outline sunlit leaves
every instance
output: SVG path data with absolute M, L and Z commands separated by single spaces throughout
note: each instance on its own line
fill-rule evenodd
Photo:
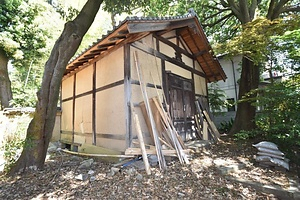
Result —
M 292 20 L 277 19 L 272 21 L 267 19 L 263 17 L 260 17 L 244 25 L 241 25 L 241 33 L 226 43 L 219 44 L 218 48 L 218 52 L 223 53 L 227 53 L 233 55 L 245 55 L 255 63 L 257 64 L 266 62 L 269 58 L 270 53 L 274 50 L 274 46 L 277 44 L 274 40 L 274 36 L 279 36 L 284 35 L 287 30 L 292 30 L 299 22 Z
M 216 83 L 211 83 L 208 89 L 208 94 L 210 107 L 212 112 L 216 115 L 223 111 L 223 109 L 229 107 L 227 106 L 232 106 L 230 103 L 225 100 L 223 100 L 227 98 L 227 97 L 225 93 L 222 89 L 220 89 L 219 85 Z
M 292 149 L 299 148 L 300 142 L 300 114 L 300 75 L 296 75 L 285 81 L 280 82 L 269 85 L 263 88 L 256 90 L 259 94 L 257 98 L 257 104 L 261 109 L 256 119 L 256 123 L 260 131 L 265 134 L 267 138 L 276 142 L 286 150 L 295 161 L 299 164 L 299 159 L 297 160 Z
M 282 36 L 280 36 L 274 37 L 274 41 L 276 45 L 275 47 L 275 51 L 284 53 L 285 55 L 284 61 L 286 62 L 290 62 L 293 66 L 293 70 L 295 70 L 299 71 L 300 65 L 300 29 L 295 30 L 285 32 Z
M 31 106 L 35 104 L 35 94 L 40 83 L 44 64 L 54 43 L 54 38 L 58 36 L 59 30 L 63 28 L 63 22 L 59 19 L 59 15 L 55 11 L 46 1 L 32 0 L 28 1 L 28 0 L 21 1 L 15 0 L 1 0 L 0 9 L 0 47 L 5 53 L 15 68 L 10 73 L 10 78 L 13 84 L 12 85 L 13 92 L 16 99 L 13 103 L 19 106 Z M 26 87 L 24 87 L 26 79 Z
M 121 0 L 123 1 L 115 0 L 105 0 L 104 3 L 103 9 L 114 14 L 120 14 L 124 12 L 127 13 L 131 14 L 133 10 L 143 7 L 143 8 L 149 5 L 150 0 Z

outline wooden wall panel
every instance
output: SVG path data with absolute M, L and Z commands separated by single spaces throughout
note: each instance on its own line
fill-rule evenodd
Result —
M 118 140 L 105 138 L 101 138 L 97 137 L 97 146 L 99 146 L 110 149 L 118 151 L 125 152 L 125 151 L 127 147 L 126 148 L 126 143 L 125 139 L 123 140 Z
M 109 134 L 124 135 L 125 137 L 125 113 L 124 108 L 125 110 L 124 101 L 124 86 L 123 85 L 104 90 L 96 93 L 96 133 L 99 134 Z
M 195 69 L 201 72 L 204 72 L 202 68 L 200 66 L 198 62 L 195 62 Z
M 72 116 L 73 112 L 72 109 L 73 105 L 73 101 L 65 101 L 67 102 L 62 102 L 62 106 L 63 110 L 62 109 L 61 124 L 61 130 L 64 131 L 72 131 Z
M 92 90 L 93 70 L 93 65 L 91 65 L 80 71 L 76 74 L 76 95 L 84 93 Z
M 191 67 L 193 67 L 193 59 L 190 58 L 183 54 L 181 54 L 182 58 L 182 61 L 187 65 Z
M 175 50 L 173 48 L 166 44 L 162 42 L 159 42 L 160 50 L 160 52 L 170 57 L 175 57 Z
M 111 53 L 106 56 L 97 62 L 96 67 L 96 75 L 97 73 L 96 80 L 96 89 L 103 86 L 113 83 L 117 81 L 125 79 L 124 78 L 124 58 L 123 60 L 124 52 L 123 47 L 122 47 Z
M 174 74 L 176 74 L 180 76 L 185 78 L 190 79 L 192 78 L 191 74 L 192 73 L 188 71 L 179 67 L 178 66 L 168 62 L 166 62 L 166 71 L 170 71 Z
M 195 93 L 195 94 L 202 95 L 206 96 L 207 94 L 207 92 L 206 87 L 207 87 L 205 78 L 201 77 L 197 75 L 194 76 Z
M 74 131 L 77 133 L 83 133 L 81 134 L 88 133 L 92 133 L 92 96 L 91 94 L 89 95 L 78 98 L 76 98 L 75 107 L 75 116 Z
M 73 96 L 73 87 L 74 75 L 70 77 L 69 77 L 66 79 L 62 81 L 62 100 Z
M 137 53 L 138 63 L 142 69 L 143 74 L 144 78 L 144 82 L 153 84 L 153 82 L 152 78 L 153 76 L 154 81 L 156 85 L 161 85 L 162 78 L 161 77 L 161 59 L 146 53 L 137 49 L 133 47 L 131 47 L 131 62 L 132 60 L 131 69 L 131 78 L 134 80 L 138 80 L 137 72 L 135 64 L 135 61 L 133 56 L 133 52 L 136 51 Z M 152 77 L 151 78 L 151 73 L 152 75 Z

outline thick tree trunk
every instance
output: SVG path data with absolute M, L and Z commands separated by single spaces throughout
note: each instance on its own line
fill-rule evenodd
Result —
M 88 0 L 87 2 L 77 17 L 73 21 L 65 23 L 65 27 L 61 35 L 54 45 L 50 56 L 45 65 L 45 69 L 42 82 L 41 87 L 37 95 L 38 99 L 34 116 L 28 127 L 25 145 L 22 153 L 15 165 L 11 168 L 10 175 L 12 175 L 21 170 L 26 170 L 29 166 L 34 166 L 39 169 L 43 168 L 48 147 L 52 134 L 54 126 L 56 114 L 58 97 L 59 95 L 59 90 L 65 69 L 68 62 L 77 50 L 83 37 L 91 25 L 101 5 L 102 1 L 96 0 Z
M 10 106 L 9 104 L 12 99 L 11 83 L 9 78 L 8 71 L 8 62 L 9 60 L 4 51 L 0 49 L 0 104 L 0 110 L 2 110 L 2 109 Z
M 255 121 L 254 121 L 256 113 L 256 107 L 252 105 L 253 101 L 244 101 L 239 103 L 238 103 L 236 116 L 235 117 L 234 123 L 229 133 L 229 134 L 233 134 L 243 130 L 249 131 L 255 128 Z M 257 89 L 259 84 L 259 67 L 255 65 L 254 64 L 254 63 L 245 57 L 243 57 L 242 62 L 242 69 L 240 81 L 239 86 L 239 93 L 238 97 L 240 101 L 248 92 L 249 92 L 253 89 Z M 247 98 L 251 98 L 254 96 L 247 96 Z
M 238 132 L 241 130 L 251 130 L 255 128 L 255 122 L 256 108 L 250 104 L 254 102 L 248 101 L 244 102 L 238 103 L 237 110 L 234 123 L 229 133 L 229 134 L 233 134 Z M 241 100 L 243 96 L 249 92 L 253 89 L 257 89 L 259 84 L 259 67 L 254 65 L 254 63 L 243 56 L 242 65 L 242 70 L 239 89 L 239 100 Z M 258 5 L 262 2 L 253 0 L 251 1 L 242 0 L 238 1 L 228 0 L 229 1 L 220 1 L 226 6 L 228 5 L 232 12 L 241 23 L 242 25 L 247 23 L 253 20 L 255 15 L 255 11 L 258 7 Z M 280 1 L 270 1 L 268 5 L 269 9 L 266 17 L 271 20 L 275 19 L 284 11 L 283 7 L 290 1 L 288 0 L 282 0 Z

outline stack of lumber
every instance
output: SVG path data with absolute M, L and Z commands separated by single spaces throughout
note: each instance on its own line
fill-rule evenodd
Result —
M 208 106 L 207 102 L 204 101 L 207 100 L 203 97 L 199 97 L 195 102 L 196 110 L 197 112 L 195 116 L 196 126 L 196 131 L 198 135 L 198 136 L 204 140 L 208 140 L 212 139 L 216 142 L 218 142 L 220 137 L 220 134 L 212 120 L 209 114 Z
M 173 156 L 178 157 L 180 163 L 185 164 L 189 163 L 187 156 L 190 150 L 186 148 L 182 139 L 177 132 L 170 117 L 169 113 L 165 111 L 162 105 L 159 101 L 158 97 L 150 98 L 148 102 L 151 110 L 150 114 L 151 112 L 152 117 L 150 117 L 146 111 L 146 107 L 145 102 L 139 103 L 144 117 L 151 134 L 152 139 L 155 141 L 155 138 L 159 138 L 157 143 L 154 142 L 155 146 L 147 144 L 143 145 L 147 147 L 146 150 L 146 154 L 157 154 L 157 146 L 161 152 L 162 157 L 167 156 Z M 140 155 L 142 152 L 141 148 L 129 148 L 125 151 L 125 155 Z M 153 118 L 153 123 L 151 126 L 151 118 Z M 153 113 L 157 114 L 156 115 L 154 120 Z
M 289 170 L 289 166 L 288 161 L 284 156 L 284 153 L 279 150 L 277 145 L 271 142 L 265 141 L 260 142 L 260 143 L 253 145 L 256 149 L 257 147 L 258 152 L 255 158 L 255 159 L 259 164 L 260 166 L 265 167 L 278 167 L 283 168 L 287 170 Z

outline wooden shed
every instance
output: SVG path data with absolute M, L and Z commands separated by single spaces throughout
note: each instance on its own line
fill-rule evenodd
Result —
M 84 52 L 69 63 L 64 74 L 61 91 L 61 105 L 62 109 L 61 124 L 61 141 L 70 144 L 88 144 L 123 152 L 133 145 L 133 141 L 137 136 L 132 114 L 133 107 L 139 117 L 143 134 L 147 143 L 151 143 L 150 132 L 142 112 L 143 102 L 144 101 L 140 87 L 141 82 L 136 68 L 139 64 L 146 87 L 146 91 L 149 98 L 157 96 L 165 96 L 164 105 L 169 108 L 172 120 L 180 136 L 185 140 L 194 133 L 195 100 L 200 97 L 207 98 L 207 83 L 227 79 L 225 74 L 216 58 L 213 56 L 213 52 L 196 14 L 192 10 L 184 16 L 155 18 L 145 17 L 128 17 L 110 32 L 93 44 Z

